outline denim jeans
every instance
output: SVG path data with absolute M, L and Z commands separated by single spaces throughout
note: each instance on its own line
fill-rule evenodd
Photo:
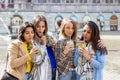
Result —
M 59 73 L 58 74 L 58 80 L 76 80 L 76 72 L 74 71 L 68 71 L 68 72 L 65 76 Z
M 80 80 L 80 75 L 76 72 L 75 71 L 76 80 Z
M 26 72 L 24 75 L 22 80 L 28 80 L 29 76 L 30 73 Z
M 56 68 L 52 68 L 52 80 L 56 80 Z

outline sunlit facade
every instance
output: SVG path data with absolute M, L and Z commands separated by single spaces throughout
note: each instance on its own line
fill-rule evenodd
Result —
M 55 29 L 54 24 L 56 19 L 67 17 L 70 17 L 78 23 L 78 31 L 80 31 L 80 28 L 83 27 L 83 23 L 89 20 L 95 21 L 99 26 L 103 26 L 103 31 L 116 31 L 120 30 L 120 0 L 1 0 L 0 3 L 0 16 L 6 23 L 8 25 L 12 26 L 13 32 L 16 32 L 18 28 L 18 26 L 22 24 L 25 21 L 29 21 L 31 22 L 34 16 L 38 14 L 42 14 L 42 15 L 46 16 L 50 32 L 51 31 L 55 31 Z

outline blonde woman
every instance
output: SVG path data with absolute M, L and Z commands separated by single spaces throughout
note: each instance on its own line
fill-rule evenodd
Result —
M 76 24 L 72 19 L 68 18 L 64 18 L 62 21 L 60 33 L 58 42 L 56 43 L 55 52 L 56 61 L 57 65 L 58 75 L 58 80 L 76 80 L 74 79 L 75 73 L 75 67 L 73 63 L 74 50 L 75 46 L 75 42 L 77 38 L 77 29 Z

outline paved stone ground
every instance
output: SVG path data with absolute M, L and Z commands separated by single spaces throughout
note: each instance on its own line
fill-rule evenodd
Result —
M 120 35 L 119 34 L 120 32 L 117 32 L 117 35 L 115 32 L 113 35 L 109 35 L 112 34 L 110 32 L 105 35 L 104 36 L 104 31 L 101 35 L 101 37 L 104 41 L 108 49 L 108 54 L 106 59 L 106 63 L 104 69 L 103 73 L 104 71 L 104 77 L 103 75 L 104 79 L 102 80 L 119 80 L 120 78 Z M 5 63 L 6 59 L 6 47 L 0 46 L 0 79 L 3 74 L 5 67 L 5 65 L 6 61 Z
M 3 75 L 5 67 L 6 61 L 6 47 L 0 46 L 0 79 L 2 75 Z
M 110 36 L 106 35 L 104 36 L 102 36 L 102 38 L 105 42 L 106 45 L 108 49 L 108 54 L 106 60 L 106 64 L 104 70 L 104 79 L 102 80 L 119 80 L 120 78 L 120 35 L 114 35 Z

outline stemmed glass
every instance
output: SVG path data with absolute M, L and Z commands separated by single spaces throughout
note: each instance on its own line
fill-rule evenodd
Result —
M 38 45 L 37 44 L 33 39 L 30 44 L 31 48 L 36 47 L 38 48 L 38 53 L 36 54 L 41 54 L 41 52 Z
M 71 35 L 70 38 L 70 40 L 66 42 L 68 43 L 66 44 L 69 44 L 71 47 L 73 51 L 74 48 L 74 43 L 72 39 L 71 40 Z
M 82 47 L 86 48 L 87 43 L 83 40 L 84 41 L 79 41 L 79 43 L 78 48 L 81 49 Z

